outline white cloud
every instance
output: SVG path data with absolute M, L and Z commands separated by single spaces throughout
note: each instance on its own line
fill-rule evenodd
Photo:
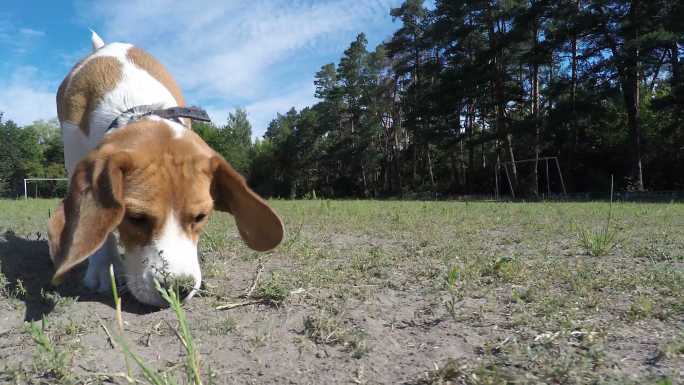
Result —
M 98 32 L 106 41 L 127 41 L 142 47 L 151 52 L 168 67 L 186 93 L 193 97 L 189 101 L 204 103 L 208 110 L 222 111 L 237 105 L 246 106 L 255 131 L 262 131 L 277 112 L 284 112 L 292 106 L 300 107 L 313 101 L 313 85 L 301 86 L 302 82 L 313 83 L 313 74 L 309 68 L 304 72 L 297 63 L 310 57 L 320 57 L 321 53 L 330 53 L 336 60 L 355 34 L 386 20 L 390 8 L 399 4 L 402 0 L 330 0 L 326 1 L 306 0 L 265 0 L 243 1 L 211 0 L 180 2 L 169 0 L 125 0 L 110 3 L 106 6 L 90 2 L 77 4 L 77 9 L 87 10 L 83 16 L 87 25 L 102 25 L 103 30 Z
M 284 114 L 293 107 L 299 111 L 305 107 L 314 103 L 314 89 L 313 85 L 306 85 L 286 94 L 259 100 L 244 107 L 253 126 L 253 137 L 262 137 L 268 125 L 278 112 Z
M 48 82 L 40 79 L 37 69 L 29 66 L 15 68 L 17 69 L 7 78 L 0 79 L 0 112 L 4 112 L 3 120 L 12 120 L 20 125 L 24 125 L 40 119 L 50 119 L 56 117 L 56 113 L 55 92 Z
M 24 36 L 31 37 L 43 37 L 46 33 L 42 31 L 29 28 L 19 28 L 19 33 Z
M 24 54 L 30 51 L 33 46 L 42 38 L 45 36 L 45 32 L 27 27 L 18 28 L 12 18 L 5 14 L 0 14 L 0 45 L 5 45 L 3 54 L 4 54 L 10 57 Z
M 313 95 L 314 90 L 313 85 L 304 84 L 300 87 L 293 90 L 277 96 L 266 98 L 262 98 L 250 104 L 235 106 L 229 110 L 221 106 L 213 105 L 204 106 L 207 110 L 209 115 L 214 123 L 219 126 L 225 124 L 229 113 L 240 107 L 245 109 L 252 126 L 252 137 L 257 138 L 262 137 L 271 120 L 275 118 L 277 113 L 285 113 L 293 107 L 299 111 L 315 102 Z

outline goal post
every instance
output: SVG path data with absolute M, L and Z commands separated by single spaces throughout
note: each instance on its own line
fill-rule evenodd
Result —
M 32 182 L 47 181 L 68 181 L 68 178 L 26 178 L 22 181 L 24 181 L 24 198 L 28 200 L 28 183 Z
M 558 158 L 554 156 L 549 156 L 515 161 L 499 162 L 495 167 L 495 199 L 498 201 L 501 190 L 508 191 L 514 200 L 518 194 L 524 196 L 526 192 L 529 197 L 530 193 L 536 196 L 545 196 L 550 197 L 554 191 L 559 192 L 567 198 L 567 192 L 564 179 Z M 514 176 L 512 165 L 515 165 L 516 176 Z M 513 180 L 517 176 L 517 183 Z

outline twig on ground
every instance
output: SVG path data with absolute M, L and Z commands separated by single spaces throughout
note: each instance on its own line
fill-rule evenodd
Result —
M 125 379 L 129 383 L 144 383 L 139 380 L 133 378 L 122 372 L 115 373 L 97 372 L 90 369 L 82 365 L 79 365 L 80 368 L 89 373 L 90 376 L 99 377 L 104 377 L 109 379 L 116 378 L 121 378 Z M 84 382 L 87 383 L 89 382 Z
M 244 295 L 244 298 L 250 298 L 256 288 L 258 284 L 258 281 L 262 272 L 264 268 L 264 266 L 263 262 L 259 261 L 257 265 L 257 268 L 252 283 L 248 289 L 246 291 Z
M 100 318 L 99 323 L 101 327 L 104 331 L 106 333 L 109 344 L 113 349 L 116 348 L 115 340 L 114 339 L 111 334 L 107 328 L 103 323 L 101 319 Z
M 228 310 L 239 307 L 257 304 L 267 303 L 269 301 L 262 299 L 258 299 L 260 300 L 255 300 L 239 302 L 235 303 L 230 303 L 222 305 L 216 307 L 215 310 Z

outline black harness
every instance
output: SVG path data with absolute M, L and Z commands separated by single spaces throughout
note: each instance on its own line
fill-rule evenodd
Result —
M 140 105 L 127 110 L 114 119 L 107 129 L 107 132 L 117 129 L 149 116 L 157 116 L 161 118 L 171 120 L 183 125 L 181 118 L 187 118 L 200 121 L 208 122 L 212 121 L 204 109 L 195 106 L 183 107 L 173 107 L 164 109 L 159 105 Z

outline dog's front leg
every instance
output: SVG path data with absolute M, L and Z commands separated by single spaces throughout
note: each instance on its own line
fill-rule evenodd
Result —
M 102 293 L 111 292 L 111 281 L 109 271 L 110 264 L 114 264 L 114 269 L 117 274 L 117 283 L 120 284 L 123 282 L 118 282 L 119 272 L 121 271 L 120 260 L 117 244 L 116 236 L 112 233 L 110 233 L 102 247 L 89 257 L 88 267 L 83 280 L 84 285 L 90 289 Z

